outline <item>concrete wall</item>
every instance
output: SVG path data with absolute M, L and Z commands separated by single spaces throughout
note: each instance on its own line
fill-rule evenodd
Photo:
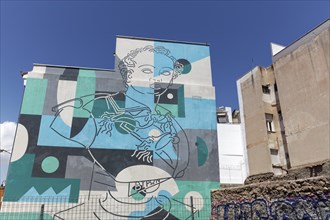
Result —
M 241 124 L 229 124 L 223 123 L 225 124 L 217 124 L 218 136 L 219 157 L 220 173 L 220 184 L 243 184 L 245 179 L 247 176 L 246 165 L 247 161 L 245 161 L 243 139 L 242 135 Z
M 329 107 L 329 93 L 330 52 L 329 19 L 328 21 L 276 55 L 276 59 L 274 63 L 275 73 L 283 117 L 284 126 L 289 149 L 290 159 L 292 167 L 300 166 L 304 164 L 312 163 L 330 158 L 329 127 L 330 116 Z
M 245 139 L 249 164 L 249 175 L 254 175 L 259 173 L 276 172 L 271 165 L 282 166 L 286 167 L 285 152 L 281 132 L 281 127 L 279 121 L 277 100 L 276 99 L 274 71 L 272 67 L 267 68 L 257 67 L 237 81 L 239 96 L 241 97 L 240 106 L 241 111 L 243 111 L 242 118 L 243 118 L 242 123 L 245 129 Z M 271 133 L 267 130 L 265 114 L 273 114 L 273 130 Z M 264 94 L 262 88 L 263 85 L 268 86 L 270 90 L 270 94 Z M 273 150 L 271 154 L 271 148 Z M 280 170 L 279 174 L 282 174 Z
M 174 219 L 184 219 L 191 214 L 190 209 L 185 207 L 185 199 L 192 197 L 201 202 L 194 209 L 209 217 L 210 207 L 202 204 L 209 203 L 211 189 L 219 188 L 219 170 L 215 110 L 215 93 L 212 84 L 209 46 L 200 44 L 170 42 L 122 37 L 117 37 L 115 70 L 109 70 L 43 65 L 35 65 L 32 71 L 27 74 L 26 84 L 8 176 L 4 199 L 8 203 L 6 211 L 10 210 L 10 203 L 32 201 L 47 202 L 47 198 L 60 198 L 62 203 L 72 203 L 72 208 L 54 211 L 47 210 L 47 215 L 75 219 L 78 207 L 87 219 L 112 219 L 116 218 L 127 219 L 131 216 L 141 218 L 145 217 L 154 218 L 166 215 Z M 99 197 L 94 204 L 83 196 Z M 116 210 L 109 210 L 108 202 L 115 202 Z
M 260 68 L 254 68 L 251 72 L 247 74 L 240 80 L 241 92 L 243 102 L 243 106 L 240 106 L 240 108 L 244 108 L 244 123 L 246 135 L 246 141 L 247 153 L 249 161 L 249 171 L 251 175 L 262 172 L 269 172 L 272 170 L 271 166 L 269 150 L 267 144 L 267 132 L 265 129 L 265 124 L 263 102 L 261 101 L 262 95 L 262 90 L 260 89 L 262 84 L 260 76 Z

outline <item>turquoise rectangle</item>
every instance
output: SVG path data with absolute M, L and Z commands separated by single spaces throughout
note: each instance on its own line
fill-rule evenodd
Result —
M 47 86 L 48 79 L 30 78 L 28 78 L 27 81 L 26 87 L 24 93 L 22 105 L 21 110 L 21 114 L 40 115 L 42 115 L 44 105 Z

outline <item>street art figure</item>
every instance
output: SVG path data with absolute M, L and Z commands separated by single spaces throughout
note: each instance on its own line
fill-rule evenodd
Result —
M 119 64 L 119 69 L 128 90 L 139 93 L 134 100 L 125 93 L 125 96 L 133 101 L 131 106 L 123 108 L 119 107 L 111 96 L 106 97 L 113 111 L 106 111 L 101 117 L 105 119 L 102 121 L 104 130 L 110 135 L 113 125 L 123 133 L 129 134 L 133 136 L 137 139 L 136 149 L 133 155 L 139 159 L 146 160 L 152 163 L 152 152 L 169 166 L 173 169 L 172 176 L 174 178 L 182 177 L 189 163 L 189 145 L 186 139 L 186 134 L 181 140 L 177 133 L 183 130 L 175 119 L 171 112 L 165 108 L 158 105 L 160 99 L 173 84 L 174 79 L 178 77 L 184 70 L 184 63 L 181 63 L 172 56 L 170 56 L 170 51 L 163 47 L 146 46 L 146 47 L 137 49 L 129 53 Z M 155 66 L 151 63 L 143 62 L 145 53 L 156 53 L 162 56 L 163 63 L 159 66 Z M 132 82 L 147 79 L 149 82 L 149 88 L 142 88 L 134 85 Z M 153 110 L 148 106 L 144 105 L 145 100 L 155 100 L 155 106 Z M 168 93 L 167 96 L 171 99 L 174 94 Z M 169 155 L 174 152 L 175 158 Z M 179 154 L 183 159 L 178 159 Z M 165 115 L 161 113 L 165 111 Z
M 54 107 L 53 110 L 56 111 L 56 116 L 50 126 L 53 130 L 64 138 L 76 142 L 86 148 L 96 164 L 108 175 L 115 181 L 117 192 L 113 193 L 109 192 L 112 197 L 115 193 L 120 199 L 126 195 L 132 196 L 155 197 L 160 196 L 169 200 L 165 195 L 157 195 L 165 181 L 176 179 L 182 177 L 189 163 L 189 144 L 185 133 L 170 111 L 163 107 L 158 105 L 162 95 L 167 94 L 169 99 L 173 98 L 173 94 L 165 92 L 172 86 L 175 79 L 183 72 L 188 73 L 186 65 L 190 63 L 184 59 L 178 60 L 170 55 L 170 51 L 163 47 L 146 46 L 132 51 L 119 63 L 119 70 L 123 78 L 125 84 L 126 90 L 113 93 L 97 93 L 66 101 Z M 147 164 L 124 168 L 128 169 L 127 174 L 121 176 L 132 176 L 131 171 L 138 174 L 135 178 L 125 181 L 121 180 L 112 173 L 106 169 L 104 165 L 93 152 L 94 149 L 93 144 L 100 134 L 106 134 L 110 146 L 112 140 L 116 135 L 122 136 L 122 140 L 132 140 L 124 136 L 130 136 L 134 141 L 130 143 L 135 150 L 131 156 Z M 61 133 L 61 127 L 57 126 L 57 120 L 62 120 L 61 114 L 65 118 L 65 111 L 71 111 L 72 107 L 77 111 L 84 112 L 90 116 L 81 127 L 75 128 L 81 132 L 75 132 L 74 136 L 66 136 Z M 144 57 L 155 53 L 163 57 L 161 66 L 155 66 Z M 101 102 L 105 102 L 104 109 L 99 113 L 100 118 L 95 117 L 90 109 L 94 108 L 95 101 Z M 141 80 L 149 81 L 149 87 L 144 87 L 135 86 L 134 82 Z M 122 107 L 116 101 L 117 96 L 124 97 L 126 105 Z M 153 162 L 155 158 L 161 161 L 159 168 L 153 167 Z M 145 104 L 147 100 L 154 100 L 154 107 L 152 108 Z M 82 131 L 87 133 L 83 135 L 86 138 L 79 141 L 77 137 L 82 135 Z M 172 180 L 170 188 L 174 189 L 177 188 L 175 181 Z M 141 173 L 148 171 L 149 176 L 141 177 Z M 96 129 L 90 132 L 91 123 Z M 85 131 L 83 127 L 88 125 L 89 129 Z M 168 173 L 163 170 L 166 165 Z M 130 94 L 136 94 L 133 99 Z M 104 161 L 104 163 L 111 163 L 111 161 Z M 164 174 L 159 176 L 160 172 Z M 152 167 L 148 167 L 149 163 Z M 121 172 L 125 173 L 125 169 Z M 182 134 L 179 135 L 180 130 Z
M 163 47 L 153 48 L 152 45 L 137 49 L 128 54 L 119 64 L 120 71 L 126 84 L 127 90 L 123 92 L 110 93 L 98 93 L 82 97 L 67 101 L 56 106 L 52 109 L 56 112 L 56 117 L 50 127 L 57 133 L 63 137 L 80 144 L 88 150 L 99 166 L 105 170 L 102 165 L 93 154 L 93 144 L 99 133 L 106 133 L 109 137 L 110 146 L 114 126 L 118 133 L 125 135 L 130 135 L 136 139 L 134 153 L 130 155 L 151 164 L 153 160 L 152 152 L 173 170 L 170 175 L 174 178 L 178 178 L 182 177 L 189 163 L 189 145 L 184 134 L 182 139 L 178 136 L 178 132 L 183 130 L 175 119 L 171 112 L 165 108 L 158 105 L 159 100 L 161 97 L 173 83 L 174 79 L 180 75 L 183 70 L 184 65 L 171 56 L 169 51 Z M 71 111 L 71 108 L 80 109 L 90 115 L 90 119 L 95 127 L 95 132 L 85 134 L 91 136 L 83 141 L 75 140 L 79 133 L 72 137 L 63 135 L 56 127 L 56 120 L 63 120 L 59 118 L 66 110 Z M 158 53 L 163 55 L 168 62 L 165 66 L 159 67 L 155 67 L 151 64 L 141 64 L 141 61 L 136 61 L 142 53 Z M 106 107 L 101 115 L 101 122 L 96 119 L 89 107 L 96 100 L 101 100 L 106 103 Z M 145 78 L 142 74 L 146 74 L 150 83 L 149 88 L 144 89 L 140 89 L 132 84 L 133 78 L 137 80 Z M 129 106 L 120 107 L 115 100 L 115 96 L 121 96 L 129 100 Z M 148 100 L 156 100 L 154 110 L 142 103 Z M 130 90 L 139 93 L 135 98 L 131 98 L 128 94 Z M 181 158 L 181 165 L 178 158 L 179 154 Z M 169 97 L 174 95 L 168 93 Z M 84 128 L 79 128 L 82 132 Z M 166 114 L 162 114 L 165 110 Z
M 217 139 L 215 115 L 215 98 L 211 75 L 209 46 L 202 44 L 156 41 L 118 37 L 115 70 L 92 69 L 72 67 L 46 66 L 36 66 L 28 74 L 13 153 L 9 170 L 4 201 L 19 202 L 29 202 L 31 197 L 36 198 L 38 202 L 48 203 L 47 198 L 55 198 L 66 207 L 44 209 L 53 219 L 80 219 L 79 213 L 84 213 L 84 218 L 93 219 L 189 219 L 193 211 L 203 213 L 204 218 L 210 217 L 210 207 L 206 205 L 210 200 L 210 190 L 219 186 Z M 188 202 L 191 198 L 200 202 L 192 205 Z

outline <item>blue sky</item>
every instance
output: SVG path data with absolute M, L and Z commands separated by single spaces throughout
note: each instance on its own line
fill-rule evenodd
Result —
M 115 35 L 122 35 L 196 42 L 208 42 L 211 47 L 211 55 L 213 82 L 216 88 L 217 104 L 238 108 L 236 81 L 255 66 L 269 66 L 271 62 L 270 41 L 287 46 L 307 32 L 330 17 L 329 12 L 329 1 L 198 1 L 193 1 L 1 1 L 1 124 L 5 121 L 17 121 L 23 93 L 23 82 L 19 71 L 30 71 L 34 63 L 38 63 L 111 69 L 114 67 Z

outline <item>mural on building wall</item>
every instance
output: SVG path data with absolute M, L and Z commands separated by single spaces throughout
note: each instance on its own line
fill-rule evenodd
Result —
M 42 66 L 40 71 L 32 70 L 28 75 L 8 177 L 4 200 L 17 202 L 26 201 L 31 197 L 38 197 L 40 201 L 47 202 L 47 197 L 59 197 L 64 203 L 72 203 L 71 208 L 51 214 L 63 220 L 72 210 L 85 208 L 88 204 L 79 202 L 82 196 L 100 196 L 99 204 L 94 204 L 92 209 L 88 206 L 90 218 L 103 219 L 110 219 L 114 216 L 125 219 L 138 218 L 181 219 L 190 217 L 190 207 L 183 212 L 181 206 L 189 206 L 183 199 L 192 196 L 197 199 L 210 200 L 210 190 L 219 187 L 218 160 L 216 132 L 214 88 L 212 88 L 208 46 L 119 38 L 116 51 L 117 59 L 115 71 Z M 203 202 L 193 208 L 201 212 L 210 212 L 210 207 L 203 206 Z M 120 214 L 109 207 L 109 202 L 116 202 L 121 208 Z M 203 80 L 209 83 L 200 84 Z

